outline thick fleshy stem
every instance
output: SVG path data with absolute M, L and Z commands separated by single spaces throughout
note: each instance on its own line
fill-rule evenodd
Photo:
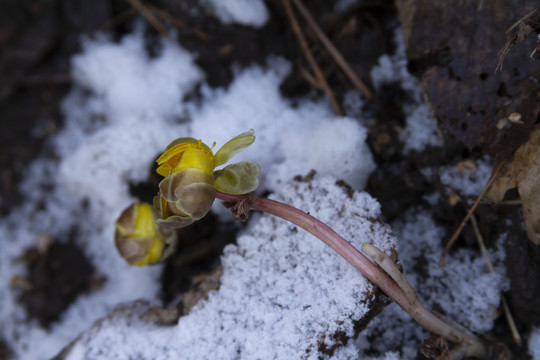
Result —
M 370 281 L 382 290 L 427 330 L 443 337 L 454 344 L 467 344 L 466 356 L 484 357 L 486 353 L 486 346 L 479 338 L 464 330 L 456 328 L 425 308 L 416 297 L 411 296 L 412 287 L 408 284 L 401 287 L 384 271 L 373 263 L 358 250 L 324 223 L 310 215 L 292 206 L 273 200 L 256 196 L 252 194 L 240 195 L 235 195 L 217 192 L 216 198 L 234 205 L 236 213 L 232 211 L 236 219 L 246 220 L 248 210 L 256 210 L 266 212 L 291 222 L 312 234 L 328 245 L 363 274 Z M 402 287 L 406 287 L 406 293 Z

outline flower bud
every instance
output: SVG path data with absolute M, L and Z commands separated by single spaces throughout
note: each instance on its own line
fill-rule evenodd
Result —
M 130 265 L 143 266 L 156 263 L 165 259 L 173 252 L 177 241 L 177 234 L 173 229 L 161 227 L 154 222 L 158 215 L 156 210 L 149 204 L 136 202 L 131 205 L 123 211 L 115 224 L 116 229 L 115 236 L 115 244 L 120 254 Z
M 254 162 L 243 162 L 228 166 L 214 173 L 215 168 L 224 164 L 239 152 L 252 144 L 255 139 L 253 128 L 244 133 L 238 135 L 226 143 L 214 154 L 212 150 L 216 143 L 209 147 L 200 140 L 192 138 L 178 138 L 169 144 L 162 155 L 156 161 L 158 165 L 157 173 L 165 177 L 159 185 L 159 193 L 154 199 L 154 207 L 160 212 L 160 218 L 156 221 L 159 225 L 177 228 L 185 227 L 205 216 L 209 211 L 214 201 L 216 190 L 233 194 L 243 194 L 255 190 L 258 185 L 257 177 L 260 173 L 260 166 Z
M 179 170 L 163 179 L 159 185 L 159 192 L 156 207 L 160 210 L 162 219 L 158 220 L 158 224 L 176 227 L 184 227 L 200 219 L 206 215 L 212 206 L 215 196 L 216 189 L 213 184 L 214 178 L 213 173 L 193 168 Z

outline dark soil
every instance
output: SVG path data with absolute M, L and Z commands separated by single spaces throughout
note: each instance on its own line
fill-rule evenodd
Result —
M 532 4 L 518 1 L 484 2 L 486 9 L 459 8 L 474 3 L 415 1 L 418 12 L 409 17 L 391 1 L 360 1 L 345 11 L 334 11 L 333 1 L 305 1 L 310 12 L 359 77 L 374 91 L 373 99 L 366 102 L 365 109 L 371 116 L 368 142 L 377 163 L 377 170 L 371 175 L 367 190 L 381 202 L 384 215 L 389 222 L 413 206 L 429 206 L 437 222 L 452 235 L 474 200 L 463 195 L 456 204 L 445 197 L 435 206 L 425 203 L 423 196 L 436 192 L 445 193 L 438 178 L 424 178 L 420 170 L 427 166 L 454 165 L 464 159 L 478 159 L 489 154 L 495 160 L 509 159 L 538 119 L 539 88 L 537 82 L 540 65 L 529 58 L 532 39 L 513 46 L 502 71 L 495 73 L 498 52 L 506 42 L 505 30 L 532 8 Z M 126 1 L 110 0 L 86 1 L 82 0 L 22 0 L 0 2 L 0 125 L 3 129 L 0 133 L 0 215 L 4 216 L 25 199 L 16 187 L 29 163 L 38 156 L 55 157 L 46 140 L 55 134 L 63 123 L 59 105 L 70 87 L 69 60 L 79 49 L 80 35 L 93 36 L 98 31 L 107 30 L 117 39 L 132 30 L 132 21 L 137 15 Z M 242 68 L 255 64 L 264 65 L 270 56 L 283 56 L 293 63 L 294 69 L 281 85 L 282 94 L 292 100 L 308 97 L 319 99 L 325 96 L 302 76 L 302 69 L 311 70 L 302 53 L 281 2 L 277 0 L 266 0 L 271 16 L 270 21 L 260 29 L 220 23 L 212 13 L 193 0 L 175 2 L 160 0 L 151 4 L 176 20 L 160 18 L 164 25 L 177 31 L 179 44 L 198 55 L 197 63 L 205 73 L 207 82 L 214 87 L 227 87 L 233 79 L 233 66 Z M 79 294 L 90 291 L 98 282 L 93 266 L 67 236 L 63 239 L 54 239 L 46 252 L 30 249 L 21 256 L 27 265 L 31 289 L 20 290 L 19 300 L 29 316 L 46 328 L 53 323 Z M 512 286 L 507 296 L 519 330 L 524 334 L 534 325 L 540 325 L 540 249 L 526 238 L 520 206 L 496 206 L 483 204 L 476 211 L 479 227 L 489 248 L 506 232 L 507 267 Z M 412 100 L 398 84 L 388 84 L 375 91 L 369 82 L 369 73 L 381 55 L 394 53 L 393 35 L 401 17 L 408 32 L 406 39 L 410 70 L 420 78 L 424 90 L 437 116 L 444 138 L 444 147 L 404 155 L 398 135 L 405 124 L 403 106 Z M 189 290 L 195 275 L 209 272 L 217 266 L 223 247 L 233 241 L 238 226 L 220 222 L 212 215 L 181 232 L 179 251 L 166 264 L 162 277 L 163 304 L 177 303 L 178 295 Z M 316 59 L 339 102 L 353 86 L 298 14 L 299 21 Z M 517 358 L 527 358 L 526 347 L 513 344 L 502 315 L 490 336 L 505 343 Z M 131 185 L 132 194 L 150 202 L 159 180 L 150 174 L 147 183 Z M 522 127 L 511 126 L 505 133 L 494 130 L 497 119 L 519 110 L 524 122 Z M 454 247 L 477 248 L 472 229 L 467 225 Z M 149 54 L 156 53 L 159 34 L 150 25 L 145 33 Z M 9 345 L 0 340 L 0 359 L 10 358 Z M 456 20 L 464 24 L 455 27 Z
M 50 245 L 43 252 L 34 247 L 25 252 L 23 260 L 28 264 L 28 274 L 26 279 L 31 286 L 19 295 L 19 302 L 25 307 L 28 317 L 37 319 L 41 325 L 46 328 L 59 319 L 62 314 L 76 298 L 80 294 L 91 290 L 99 285 L 100 281 L 95 274 L 95 270 L 80 248 L 75 245 L 71 241 L 63 242 L 53 240 Z

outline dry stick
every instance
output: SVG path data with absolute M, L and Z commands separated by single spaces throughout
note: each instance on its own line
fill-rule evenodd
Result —
M 520 199 L 516 200 L 508 200 L 499 202 L 498 205 L 514 206 L 521 205 L 522 205 L 522 200 Z
M 144 17 L 151 26 L 155 28 L 155 30 L 163 36 L 163 37 L 168 38 L 169 36 L 167 31 L 163 25 L 145 5 L 139 0 L 125 0 L 134 8 Z
M 454 344 L 467 344 L 467 355 L 482 357 L 486 356 L 486 348 L 482 341 L 472 334 L 452 326 L 438 317 L 433 313 L 424 308 L 411 303 L 407 295 L 387 274 L 368 259 L 358 250 L 325 224 L 312 216 L 294 207 L 272 200 L 251 194 L 243 195 L 235 195 L 222 193 L 218 191 L 215 197 L 228 203 L 234 204 L 240 209 L 240 214 L 232 214 L 237 218 L 246 219 L 248 210 L 256 210 L 265 212 L 289 221 L 315 236 L 328 245 L 363 274 L 366 278 L 383 291 L 398 304 L 420 324 L 427 330 L 443 337 Z
M 365 98 L 370 99 L 374 96 L 365 84 L 361 81 L 348 64 L 337 48 L 333 44 L 322 31 L 317 24 L 309 12 L 304 6 L 300 0 L 292 0 L 302 15 L 305 19 L 336 62 L 342 69 L 349 78 L 355 87 L 363 94 Z
M 523 41 L 518 39 L 518 34 L 520 31 L 519 26 L 527 25 L 526 21 L 533 17 L 537 11 L 540 11 L 540 8 L 538 8 L 533 10 L 519 19 L 506 30 L 507 37 L 517 26 L 518 28 L 517 32 L 506 42 L 503 48 L 500 49 L 498 53 L 499 60 L 496 68 L 495 73 L 498 71 L 502 71 L 504 61 L 510 50 L 512 46 L 521 41 Z M 531 58 L 536 51 L 536 49 L 531 53 Z M 531 26 L 531 34 L 533 30 Z
M 107 20 L 104 24 L 100 26 L 101 29 L 105 29 L 106 30 L 114 28 L 119 25 L 125 22 L 129 19 L 133 17 L 137 14 L 137 10 L 132 7 L 128 9 L 119 14 L 115 17 L 113 19 Z
M 473 205 L 469 210 L 467 214 L 462 221 L 459 226 L 446 245 L 440 258 L 439 262 L 439 266 L 444 267 L 445 265 L 445 257 L 449 251 L 453 244 L 457 239 L 467 221 L 473 213 L 483 197 L 484 197 L 493 182 L 497 177 L 504 164 L 504 161 L 502 161 L 496 165 L 495 169 L 488 182 L 480 194 L 475 201 Z
M 340 107 L 334 95 L 323 74 L 315 60 L 311 52 L 290 4 L 289 0 L 282 0 L 284 6 L 292 28 L 304 53 L 304 54 L 317 78 L 318 82 L 320 83 L 328 97 L 332 107 L 338 116 L 343 116 L 343 112 Z
M 320 89 L 318 90 L 324 91 L 324 87 L 319 82 L 305 67 L 301 66 L 299 68 L 300 73 L 309 84 L 315 88 Z
M 181 20 L 177 18 L 163 10 L 151 4 L 146 4 L 147 8 L 151 10 L 154 14 L 164 20 L 169 22 L 173 25 L 180 29 L 186 29 L 192 32 L 201 40 L 205 41 L 209 41 L 210 37 L 202 31 L 195 28 L 191 28 L 187 25 Z
M 478 225 L 476 219 L 473 214 L 470 219 L 475 235 L 476 239 L 489 271 L 492 273 L 494 272 L 494 268 L 490 258 L 490 256 L 484 244 L 483 238 L 479 230 Z M 504 294 L 501 294 L 501 300 L 503 307 L 503 311 L 505 315 L 506 320 L 511 331 L 514 342 L 520 347 L 522 343 L 522 340 L 518 331 Z

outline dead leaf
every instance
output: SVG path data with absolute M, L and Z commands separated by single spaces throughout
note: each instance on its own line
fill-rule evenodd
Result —
M 467 171 L 472 171 L 476 169 L 477 167 L 476 163 L 473 160 L 469 159 L 465 159 L 463 160 L 458 162 L 456 165 L 457 168 L 460 173 L 463 173 Z
M 449 196 L 448 197 L 448 203 L 452 206 L 454 206 L 459 203 L 461 199 L 460 198 L 458 194 L 456 193 L 454 189 L 451 189 L 451 192 Z
M 163 308 L 158 306 L 152 306 L 146 311 L 140 315 L 140 319 L 148 323 L 152 323 L 158 325 L 167 326 L 171 326 L 176 325 L 181 314 L 179 308 L 175 306 L 167 308 Z
M 495 181 L 485 197 L 494 202 L 498 202 L 502 201 L 507 190 L 517 187 L 521 199 L 524 217 L 528 238 L 535 244 L 540 244 L 540 123 L 533 128 L 533 129 L 527 142 L 521 145 L 516 152 L 512 162 L 507 166 L 507 170 Z
M 512 46 L 505 56 L 505 64 L 503 70 L 495 72 L 499 59 L 498 50 L 504 47 L 506 41 L 505 30 L 526 14 L 531 14 L 524 22 L 530 26 L 530 21 L 535 21 L 540 11 L 536 11 L 533 2 L 509 0 L 496 1 L 412 0 L 397 0 L 396 4 L 400 12 L 404 34 L 408 61 L 408 69 L 419 78 L 425 96 L 435 115 L 446 144 L 464 144 L 468 149 L 490 155 L 496 162 L 512 159 L 514 152 L 525 140 L 523 135 L 531 131 L 537 119 L 540 101 L 537 81 L 540 68 L 540 61 L 531 61 L 529 54 L 536 44 L 536 38 L 520 31 L 519 26 L 513 28 L 518 32 L 515 38 L 523 41 L 521 45 Z M 513 123 L 508 117 L 513 113 L 519 113 L 521 123 Z M 503 117 L 510 122 L 497 125 Z

